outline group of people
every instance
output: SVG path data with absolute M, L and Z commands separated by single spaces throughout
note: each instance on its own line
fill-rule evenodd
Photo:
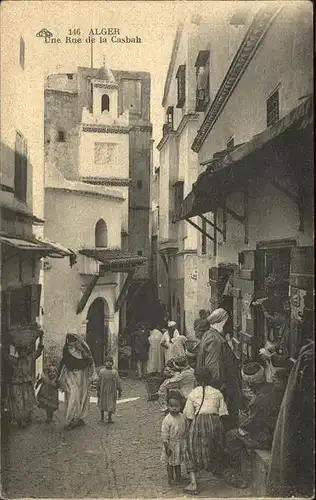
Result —
M 28 347 L 16 347 L 16 355 L 9 355 L 6 360 L 10 363 L 12 371 L 8 386 L 7 405 L 10 416 L 21 427 L 25 427 L 31 423 L 33 411 L 37 401 L 38 406 L 46 412 L 46 422 L 51 424 L 55 412 L 59 406 L 59 400 L 58 393 L 59 389 L 65 394 L 65 408 L 64 417 L 66 429 L 73 429 L 85 425 L 85 418 L 88 412 L 90 395 L 90 382 L 97 382 L 98 405 L 101 413 L 101 421 L 104 422 L 104 413 L 108 412 L 108 423 L 113 423 L 112 416 L 116 409 L 116 400 L 122 393 L 121 381 L 118 372 L 114 367 L 113 357 L 106 357 L 104 366 L 97 373 L 91 351 L 88 345 L 82 337 L 74 332 L 66 335 L 61 361 L 58 368 L 54 366 L 46 367 L 45 372 L 35 383 L 33 362 L 42 354 L 44 348 L 43 339 L 43 332 L 41 331 L 37 349 L 31 353 Z M 34 390 L 38 389 L 37 396 Z
M 283 477 L 291 481 L 290 466 L 299 467 L 305 477 L 310 465 L 302 466 L 302 461 L 295 451 L 292 440 L 284 438 L 284 425 L 290 426 L 291 435 L 295 436 L 299 430 L 301 439 L 306 445 L 300 447 L 300 456 L 313 455 L 308 445 L 310 438 L 303 429 L 308 427 L 307 415 L 300 415 L 300 405 L 306 413 L 311 413 L 311 375 L 314 346 L 313 342 L 301 351 L 296 364 L 283 357 L 271 342 L 259 351 L 258 361 L 247 361 L 242 366 L 234 353 L 225 326 L 228 320 L 228 313 L 220 307 L 212 312 L 201 310 L 198 318 L 194 323 L 194 334 L 186 336 L 180 334 L 174 321 L 168 321 L 165 328 L 155 327 L 149 332 L 140 324 L 132 336 L 134 352 L 136 356 L 138 377 L 142 378 L 146 374 L 159 375 L 161 382 L 158 391 L 160 408 L 164 415 L 161 430 L 163 446 L 161 460 L 166 465 L 169 484 L 182 484 L 181 466 L 185 465 L 191 479 L 185 488 L 186 493 L 194 494 L 198 491 L 197 472 L 202 469 L 221 475 L 228 484 L 242 488 L 247 486 L 242 470 L 242 457 L 254 448 L 272 450 L 273 468 L 269 474 L 270 488 L 273 493 Z M 89 389 L 91 382 L 96 382 L 101 422 L 108 412 L 107 423 L 113 423 L 117 400 L 122 395 L 122 386 L 119 374 L 111 357 L 105 358 L 105 364 L 97 372 L 90 348 L 82 337 L 74 333 L 67 333 L 59 366 L 46 367 L 45 374 L 34 383 L 34 361 L 44 352 L 43 332 L 40 332 L 38 347 L 32 353 L 27 347 L 16 347 L 16 355 L 6 356 L 11 368 L 7 394 L 7 406 L 11 416 L 19 426 L 24 427 L 31 423 L 35 403 L 46 412 L 46 420 L 49 424 L 59 406 L 58 389 L 65 393 L 65 425 L 68 430 L 84 426 L 89 404 Z
M 149 348 L 154 346 L 149 357 L 151 364 L 158 373 L 162 369 L 165 378 L 159 388 L 158 392 L 161 409 L 165 414 L 161 431 L 163 444 L 162 461 L 167 467 L 168 480 L 170 484 L 182 484 L 181 465 L 185 465 L 190 477 L 189 483 L 185 488 L 186 493 L 195 494 L 198 488 L 197 479 L 197 471 L 204 469 L 222 475 L 227 483 L 238 488 L 247 487 L 247 482 L 242 473 L 242 459 L 244 452 L 256 448 L 271 450 L 274 431 L 291 366 L 275 352 L 271 353 L 268 361 L 274 365 L 274 379 L 267 381 L 265 364 L 267 358 L 262 357 L 262 362 L 248 361 L 241 366 L 231 347 L 225 328 L 229 314 L 223 309 L 218 309 L 210 313 L 202 309 L 194 325 L 196 334 L 188 339 L 179 333 L 174 322 L 168 322 L 168 332 L 157 333 L 157 329 L 153 329 L 149 338 Z M 169 353 L 164 357 L 165 349 Z M 177 341 L 182 336 L 181 343 Z M 156 341 L 151 342 L 150 337 Z

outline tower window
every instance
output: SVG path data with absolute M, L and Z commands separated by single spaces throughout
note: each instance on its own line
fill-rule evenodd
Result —
M 184 106 L 186 94 L 186 66 L 184 65 L 180 65 L 177 72 L 176 76 L 177 82 L 177 97 L 178 101 L 177 104 L 177 108 L 181 108 Z
M 27 182 L 28 170 L 27 149 L 27 145 L 26 141 L 24 137 L 20 132 L 16 132 L 15 153 L 15 160 L 14 183 L 14 188 L 15 198 L 26 203 L 27 199 Z
M 137 183 L 137 187 L 138 189 L 142 189 L 143 184 L 142 180 L 138 180 Z
M 73 74 L 67 74 L 67 78 L 70 80 L 73 80 Z
M 138 256 L 142 256 L 143 252 L 142 254 L 142 251 L 139 251 L 137 252 Z
M 58 131 L 58 136 L 57 138 L 58 142 L 65 142 L 65 132 L 61 130 Z
M 103 219 L 100 219 L 97 223 L 95 227 L 95 247 L 99 247 L 106 248 L 108 244 L 108 232 L 107 225 Z
M 109 96 L 107 94 L 103 94 L 105 95 L 102 95 L 101 104 L 101 112 L 105 111 L 109 111 L 110 109 L 110 103 Z

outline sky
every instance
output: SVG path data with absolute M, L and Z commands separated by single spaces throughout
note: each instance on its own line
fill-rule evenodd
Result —
M 153 124 L 153 138 L 156 146 L 161 138 L 161 128 L 164 121 L 164 113 L 161 105 L 164 85 L 177 26 L 190 13 L 211 13 L 214 0 L 198 1 L 175 0 L 163 1 L 97 1 L 55 0 L 29 1 L 4 0 L 1 8 L 6 9 L 7 16 L 1 27 L 1 34 L 5 37 L 5 31 L 17 27 L 26 36 L 30 46 L 26 55 L 30 54 L 31 64 L 36 65 L 39 75 L 45 75 L 57 72 L 75 72 L 78 66 L 91 66 L 91 44 L 86 42 L 90 29 L 117 28 L 123 36 L 139 36 L 143 42 L 138 44 L 99 43 L 100 35 L 95 35 L 96 41 L 94 45 L 94 67 L 101 67 L 104 59 L 107 66 L 112 69 L 147 71 L 151 73 L 151 117 Z M 61 39 L 61 43 L 45 43 L 44 39 L 36 37 L 36 33 L 46 27 L 55 37 Z M 69 36 L 69 30 L 80 29 L 80 36 L 82 43 L 66 43 L 66 36 Z M 154 147 L 154 164 L 159 163 L 159 155 Z M 71 34 L 72 39 L 79 37 Z M 227 4 L 232 2 L 219 2 Z

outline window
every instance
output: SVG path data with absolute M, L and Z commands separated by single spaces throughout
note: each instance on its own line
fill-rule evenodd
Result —
M 138 256 L 142 256 L 143 255 L 142 251 L 139 251 L 137 252 Z
M 207 246 L 206 235 L 202 233 L 201 246 L 201 253 L 202 255 L 206 255 Z M 202 229 L 205 233 L 207 230 L 206 222 L 203 218 L 202 220 Z
M 58 131 L 57 141 L 60 142 L 65 142 L 65 132 L 61 130 Z
M 167 109 L 166 118 L 166 124 L 168 125 L 168 129 L 171 130 L 173 130 L 174 124 L 174 110 L 173 106 L 169 106 Z
M 271 126 L 272 125 L 279 120 L 279 89 L 276 89 L 270 96 L 267 100 L 267 127 Z
M 186 70 L 186 66 L 184 65 L 180 65 L 177 72 L 176 76 L 177 80 L 177 96 L 178 100 L 177 104 L 177 108 L 182 108 L 185 102 L 186 80 L 185 82 Z
M 227 142 L 226 149 L 229 150 L 233 148 L 234 148 L 234 136 L 232 136 Z
M 16 132 L 15 153 L 15 164 L 14 185 L 15 197 L 21 201 L 26 202 L 27 198 L 27 172 L 28 168 L 27 165 L 27 145 L 26 141 L 21 133 Z
M 142 189 L 143 184 L 142 180 L 138 180 L 137 183 L 137 187 L 138 189 Z
M 105 95 L 102 95 L 101 104 L 101 112 L 105 111 L 109 111 L 110 109 L 110 103 L 109 96 L 107 94 L 103 94 Z
M 100 219 L 97 223 L 95 227 L 95 247 L 99 247 L 106 248 L 108 245 L 108 232 L 107 225 L 103 219 Z
M 73 74 L 67 74 L 67 78 L 70 80 L 73 80 Z
M 173 185 L 174 193 L 174 199 L 175 215 L 177 215 L 180 211 L 184 196 L 184 182 L 182 181 L 178 181 Z
M 209 63 L 209 51 L 208 50 L 204 51 L 200 51 L 197 58 L 195 65 L 196 69 L 196 111 L 201 112 L 205 110 L 210 98 L 209 93 L 210 93 L 209 84 L 209 74 L 210 70 Z
M 25 67 L 25 43 L 23 38 L 21 36 L 20 38 L 20 65 L 22 68 L 23 70 Z

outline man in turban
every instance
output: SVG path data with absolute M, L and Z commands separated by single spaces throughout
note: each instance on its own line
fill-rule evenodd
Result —
M 282 400 L 284 389 L 280 390 L 278 386 L 266 382 L 264 367 L 258 363 L 252 362 L 247 362 L 242 369 L 242 377 L 244 382 L 248 384 L 253 394 L 248 409 L 248 416 L 241 424 L 239 428 L 229 430 L 226 434 L 226 445 L 227 461 L 229 468 L 224 472 L 224 477 L 228 484 L 238 487 L 247 487 L 241 471 L 242 459 L 245 451 L 257 448 L 267 450 L 271 449 L 274 431 L 278 415 Z
M 213 379 L 218 381 L 228 409 L 229 415 L 225 420 L 226 429 L 238 426 L 239 409 L 241 409 L 243 404 L 243 400 L 241 388 L 241 379 L 239 363 L 236 357 L 226 339 L 226 334 L 224 327 L 228 319 L 228 314 L 224 309 L 220 308 L 212 312 L 207 319 L 209 327 L 201 336 L 196 359 L 196 370 L 198 371 L 205 368 L 209 369 L 212 375 Z

